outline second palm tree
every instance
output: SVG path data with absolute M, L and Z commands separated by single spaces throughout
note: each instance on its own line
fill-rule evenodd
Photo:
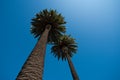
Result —
M 65 35 L 63 35 L 59 40 L 58 42 L 55 42 L 51 49 L 51 51 L 54 55 L 56 57 L 57 55 L 58 59 L 62 58 L 62 60 L 66 60 L 67 59 L 71 72 L 73 79 L 74 80 L 79 80 L 79 78 L 76 72 L 72 62 L 70 58 L 71 57 L 73 56 L 73 53 L 76 53 L 77 47 L 76 43 L 75 43 L 74 39 L 69 36 Z

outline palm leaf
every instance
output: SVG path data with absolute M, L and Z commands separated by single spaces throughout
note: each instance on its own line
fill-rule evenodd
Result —
M 67 58 L 67 53 L 66 53 L 62 50 L 67 47 L 68 51 L 68 54 L 71 58 L 75 52 L 76 54 L 77 48 L 77 44 L 75 43 L 75 39 L 71 37 L 69 36 L 71 35 L 64 35 L 60 37 L 56 43 L 55 41 L 51 49 L 51 54 L 52 52 L 54 56 L 57 57 L 59 58 L 57 59 L 61 58 L 62 60 L 66 60 Z
M 66 29 L 64 25 L 66 22 L 64 21 L 64 17 L 59 13 L 55 10 L 50 10 L 44 9 L 46 10 L 41 11 L 35 15 L 34 19 L 33 17 L 31 24 L 32 24 L 31 31 L 32 35 L 33 34 L 35 38 L 40 38 L 40 37 L 44 31 L 46 27 L 46 25 L 51 25 L 51 28 L 49 32 L 48 41 L 50 43 L 57 41 L 60 36 L 62 36 L 63 33 L 65 33 Z

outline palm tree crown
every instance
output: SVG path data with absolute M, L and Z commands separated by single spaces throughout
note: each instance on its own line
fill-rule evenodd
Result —
M 51 27 L 50 32 L 49 30 L 48 41 L 46 42 L 55 42 L 62 34 L 63 33 L 67 30 L 66 29 L 64 25 L 66 22 L 64 21 L 64 17 L 62 17 L 62 15 L 57 13 L 57 11 L 55 10 L 48 10 L 46 9 L 42 11 L 37 14 L 36 13 L 36 17 L 32 19 L 31 25 L 32 23 L 31 32 L 35 37 L 36 39 L 38 37 L 39 39 L 41 35 L 44 31 L 47 25 L 50 25 Z
M 62 35 L 64 36 L 60 37 L 59 41 L 54 43 L 54 44 L 51 49 L 51 51 L 55 57 L 57 57 L 59 58 L 57 59 L 62 58 L 62 60 L 66 60 L 67 58 L 67 54 L 68 54 L 71 58 L 73 54 L 76 53 L 77 49 L 77 45 L 74 40 L 75 39 L 69 36 L 71 35 L 67 36 L 69 35 Z M 67 53 L 64 51 L 66 48 L 68 52 Z

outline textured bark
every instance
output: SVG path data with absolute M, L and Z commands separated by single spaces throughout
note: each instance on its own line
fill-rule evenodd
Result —
M 71 60 L 69 55 L 67 53 L 67 60 L 72 74 L 73 80 L 80 80 L 76 72 Z
M 49 32 L 49 31 L 51 28 L 51 26 L 49 25 L 47 26 L 46 27 L 46 28 L 41 37 L 38 41 L 30 55 L 26 61 L 17 77 L 16 80 L 42 80 L 42 76 L 44 67 L 44 63 L 45 53 L 47 40 Z

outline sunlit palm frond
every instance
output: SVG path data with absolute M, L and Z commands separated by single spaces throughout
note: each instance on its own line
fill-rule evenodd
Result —
M 42 11 L 36 14 L 36 15 L 32 20 L 31 25 L 32 23 L 31 32 L 35 37 L 36 39 L 38 37 L 39 38 L 42 34 L 44 31 L 46 27 L 46 25 L 51 25 L 51 27 L 48 38 L 48 42 L 55 42 L 66 30 L 65 26 L 63 25 L 67 22 L 64 21 L 64 17 L 55 10 L 48 10 L 46 9 Z

